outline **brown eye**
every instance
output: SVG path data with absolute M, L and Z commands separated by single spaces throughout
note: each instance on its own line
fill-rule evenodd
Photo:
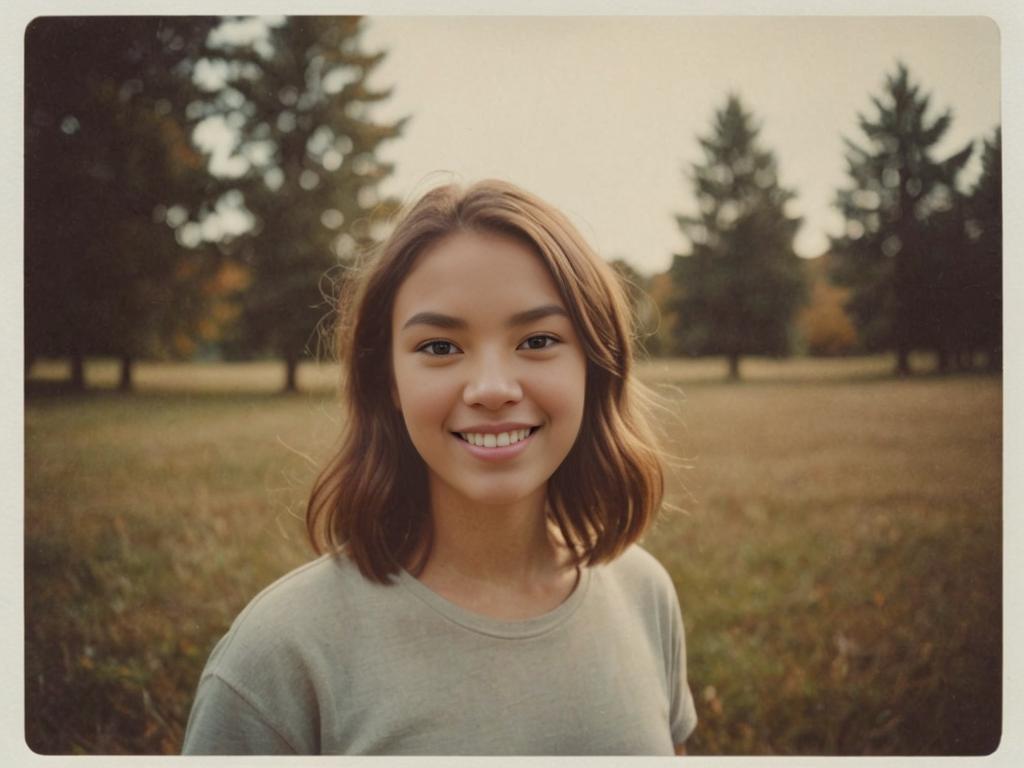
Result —
M 425 352 L 431 356 L 449 356 L 459 349 L 453 343 L 446 341 L 432 341 L 420 346 L 417 351 Z
M 539 350 L 547 348 L 559 342 L 557 339 L 549 335 L 543 334 L 545 335 L 537 335 L 529 338 L 520 346 L 530 350 Z

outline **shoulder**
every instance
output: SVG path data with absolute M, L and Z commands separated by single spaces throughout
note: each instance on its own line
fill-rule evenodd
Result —
M 286 574 L 258 593 L 236 618 L 211 655 L 205 672 L 230 680 L 238 677 L 248 677 L 257 670 L 273 666 L 306 666 L 306 661 L 317 654 L 317 649 L 337 636 L 338 627 L 355 621 L 358 614 L 364 610 L 367 599 L 378 591 L 390 588 L 368 582 L 347 557 L 340 555 L 325 555 Z
M 232 626 L 233 631 L 242 627 L 252 629 L 267 624 L 282 624 L 289 625 L 307 615 L 309 607 L 343 603 L 348 595 L 361 588 L 362 576 L 347 557 L 335 555 L 325 555 L 295 569 L 276 580 L 257 594 L 239 615 Z
M 186 751 L 210 753 L 231 750 L 241 753 L 317 752 L 317 715 L 327 682 L 338 678 L 335 665 L 346 662 L 349 644 L 343 639 L 363 599 L 362 593 L 373 588 L 346 557 L 325 555 L 284 575 L 254 597 L 215 646 L 201 676 L 186 736 Z
M 674 624 L 679 612 L 679 603 L 672 577 L 655 557 L 635 543 L 614 560 L 598 569 L 597 580 L 607 593 L 617 595 L 623 610 L 633 612 L 645 622 L 653 622 L 657 627 L 664 629 Z
M 634 544 L 605 567 L 609 576 L 633 588 L 675 598 L 675 590 L 671 576 L 657 559 L 639 545 Z

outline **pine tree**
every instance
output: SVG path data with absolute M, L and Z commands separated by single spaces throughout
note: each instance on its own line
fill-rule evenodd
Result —
M 872 99 L 877 114 L 871 119 L 859 114 L 859 125 L 867 142 L 865 148 L 846 139 L 846 161 L 851 184 L 838 192 L 836 204 L 846 220 L 846 234 L 832 241 L 834 280 L 853 289 L 848 309 L 857 324 L 863 341 L 871 350 L 896 349 L 898 374 L 909 374 L 909 355 L 914 348 L 935 348 L 943 364 L 950 331 L 951 311 L 948 286 L 949 249 L 938 247 L 940 231 L 948 230 L 937 217 L 954 209 L 958 203 L 956 179 L 971 155 L 972 143 L 943 160 L 933 158 L 934 148 L 949 128 L 953 117 L 949 109 L 931 121 L 927 116 L 931 98 L 912 82 L 907 68 L 899 63 L 895 74 L 887 77 L 884 96 Z
M 938 372 L 945 372 L 952 366 L 967 368 L 972 366 L 974 323 L 970 306 L 975 288 L 972 283 L 976 266 L 972 257 L 967 222 L 968 196 L 953 188 L 940 208 L 923 223 L 924 249 L 928 262 L 927 270 L 919 278 L 928 291 L 929 306 L 923 309 L 927 316 L 921 320 L 923 331 L 920 335 L 921 344 L 935 350 Z
M 691 169 L 694 189 L 700 210 L 695 216 L 677 216 L 678 224 L 692 245 L 690 253 L 676 256 L 671 269 L 675 292 L 666 309 L 676 312 L 677 351 L 693 355 L 725 354 L 728 360 L 730 378 L 739 378 L 741 356 L 753 354 L 783 355 L 789 351 L 791 321 L 806 292 L 804 274 L 792 243 L 801 220 L 787 216 L 785 207 L 795 194 L 779 185 L 776 157 L 758 143 L 760 129 L 735 95 L 730 95 L 724 108 L 716 112 L 711 135 L 699 139 L 705 157 Z
M 997 128 L 991 141 L 985 139 L 981 158 L 983 171 L 969 197 L 967 231 L 971 242 L 969 250 L 973 268 L 972 278 L 968 283 L 970 290 L 967 302 L 972 331 L 970 340 L 972 348 L 982 348 L 987 352 L 988 366 L 993 371 L 1001 368 L 1002 348 L 1002 185 L 1001 128 Z
M 190 77 L 216 19 L 141 17 L 40 17 L 26 31 L 26 237 L 25 264 L 26 370 L 36 355 L 68 355 L 72 361 L 72 387 L 83 389 L 85 354 L 113 354 L 122 360 L 120 388 L 131 389 L 132 360 L 168 343 L 170 338 L 198 321 L 203 307 L 198 270 L 187 280 L 180 278 L 179 261 L 187 251 L 177 242 L 175 227 L 200 211 L 208 193 L 202 158 L 190 143 L 186 107 L 197 94 Z M 181 220 L 169 221 L 165 212 L 177 205 Z
M 244 296 L 242 340 L 251 351 L 279 354 L 286 364 L 285 391 L 297 390 L 296 372 L 301 356 L 309 353 L 319 326 L 328 313 L 322 290 L 325 276 L 374 241 L 373 221 L 383 220 L 398 207 L 394 200 L 382 200 L 377 187 L 393 168 L 375 155 L 381 143 L 400 135 L 406 119 L 388 125 L 371 121 L 370 106 L 389 97 L 390 90 L 373 90 L 366 81 L 386 54 L 360 51 L 362 20 L 358 17 L 291 17 L 269 30 L 269 50 L 261 53 L 248 46 L 227 47 L 223 53 L 235 68 L 222 98 L 226 115 L 239 128 L 238 154 L 248 159 L 250 169 L 237 183 L 256 222 L 241 251 L 252 281 Z

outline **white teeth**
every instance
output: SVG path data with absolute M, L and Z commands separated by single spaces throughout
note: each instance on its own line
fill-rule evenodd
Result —
M 531 430 L 528 428 L 495 434 L 493 433 L 459 433 L 462 438 L 468 442 L 477 446 L 490 448 L 499 447 L 505 447 L 518 442 L 524 439 L 529 435 Z

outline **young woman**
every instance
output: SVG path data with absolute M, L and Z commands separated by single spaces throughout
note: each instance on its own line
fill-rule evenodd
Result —
M 184 740 L 185 753 L 270 754 L 678 754 L 697 721 L 687 681 L 683 625 L 674 588 L 665 570 L 635 543 L 662 502 L 663 474 L 640 383 L 633 379 L 629 312 L 616 277 L 559 211 L 510 184 L 487 180 L 463 190 L 451 185 L 430 191 L 411 208 L 341 302 L 340 342 L 346 415 L 340 450 L 316 483 L 306 514 L 310 539 L 321 557 L 282 578 L 254 599 L 215 648 L 203 672 Z

